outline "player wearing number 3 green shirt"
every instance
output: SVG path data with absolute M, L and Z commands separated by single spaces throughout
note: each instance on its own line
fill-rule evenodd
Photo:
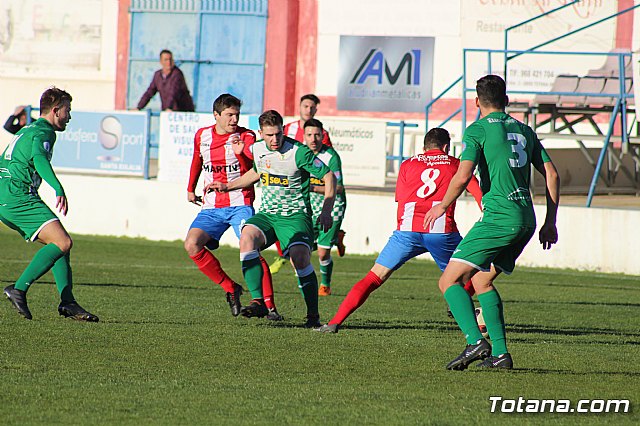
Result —
M 325 232 L 333 225 L 332 212 L 336 191 L 336 179 L 330 169 L 306 146 L 283 135 L 283 119 L 278 112 L 269 109 L 259 117 L 260 130 L 263 140 L 253 144 L 254 167 L 239 178 L 228 183 L 214 182 L 205 187 L 205 192 L 210 189 L 224 192 L 252 185 L 260 179 L 262 186 L 262 199 L 259 213 L 248 220 L 242 229 L 240 240 L 240 258 L 244 277 L 253 299 L 251 303 L 243 308 L 243 315 L 249 317 L 266 315 L 261 286 L 263 272 L 259 260 L 259 252 L 279 240 L 284 253 L 289 256 L 298 278 L 299 286 L 307 306 L 307 316 L 306 327 L 320 327 L 318 308 L 318 288 L 317 277 L 310 261 L 313 238 L 313 230 L 309 192 L 311 175 L 325 182 L 324 202 L 317 221 Z
M 66 215 L 68 208 L 66 195 L 51 166 L 50 162 L 56 137 L 55 131 L 64 131 L 71 118 L 71 95 L 64 91 L 56 88 L 50 88 L 43 93 L 40 100 L 40 118 L 17 133 L 0 158 L 0 220 L 8 226 L 20 233 L 26 241 L 37 241 L 45 245 L 37 253 L 15 284 L 6 287 L 3 292 L 19 313 L 27 319 L 33 319 L 27 304 L 26 293 L 32 284 L 48 271 L 52 271 L 61 299 L 58 311 L 60 315 L 84 321 L 98 321 L 98 317 L 88 312 L 77 304 L 72 292 L 72 275 L 69 260 L 69 253 L 72 246 L 72 240 L 57 217 L 41 199 L 37 192 L 43 179 L 56 191 L 56 206 L 61 214 Z
M 515 261 L 535 232 L 536 222 L 529 186 L 532 165 L 544 176 L 546 184 L 547 215 L 539 233 L 539 240 L 545 250 L 557 242 L 556 217 L 559 199 L 559 178 L 555 167 L 532 129 L 505 113 L 508 102 L 505 81 L 500 76 L 489 75 L 478 80 L 476 104 L 480 110 L 481 118 L 466 129 L 463 138 L 464 148 L 460 158 L 460 165 L 441 204 L 434 206 L 425 217 L 425 226 L 433 223 L 462 192 L 477 165 L 483 194 L 483 215 L 459 244 L 439 281 L 439 286 L 459 326 L 465 335 L 467 346 L 461 354 L 447 365 L 447 369 L 464 370 L 473 361 L 485 359 L 479 366 L 486 368 L 513 368 L 513 361 L 507 350 L 502 301 L 493 283 L 500 273 L 510 274 L 515 266 Z M 461 286 L 471 278 L 482 309 L 492 346 L 482 337 L 477 325 L 472 300 Z

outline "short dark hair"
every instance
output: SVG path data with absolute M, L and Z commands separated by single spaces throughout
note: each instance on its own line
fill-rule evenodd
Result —
M 424 149 L 442 149 L 446 145 L 450 144 L 450 136 L 449 132 L 445 129 L 441 128 L 433 128 L 428 131 L 424 138 Z
M 168 54 L 172 56 L 173 58 L 173 55 L 171 51 L 167 49 L 162 49 L 159 55 L 160 58 L 163 54 Z
M 305 100 L 310 100 L 316 104 L 320 104 L 320 100 L 316 95 L 312 94 L 304 94 L 300 99 L 300 103 L 301 103 Z
M 476 90 L 478 98 L 481 104 L 494 108 L 503 109 L 506 107 L 506 83 L 499 75 L 486 75 L 478 80 L 476 86 Z
M 48 113 L 55 107 L 61 106 L 67 102 L 70 104 L 72 100 L 72 98 L 70 94 L 63 90 L 55 87 L 50 87 L 41 95 L 40 102 L 40 114 L 44 115 Z
M 314 127 L 319 128 L 322 130 L 323 130 L 323 126 L 322 122 L 316 119 L 312 118 L 312 119 L 307 120 L 304 124 L 303 128 L 305 129 L 308 127 Z
M 259 125 L 261 129 L 267 126 L 283 126 L 283 119 L 281 115 L 277 111 L 273 110 L 268 110 L 264 112 L 259 116 Z
M 219 96 L 216 99 L 213 104 L 213 112 L 218 112 L 216 113 L 221 114 L 224 109 L 229 108 L 235 108 L 240 110 L 242 105 L 242 101 L 238 98 L 230 94 L 226 93 Z

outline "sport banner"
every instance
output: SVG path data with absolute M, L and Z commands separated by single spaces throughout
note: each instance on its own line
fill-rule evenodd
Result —
M 160 117 L 160 126 L 158 156 L 158 181 L 184 183 L 186 189 L 194 146 L 194 136 L 198 129 L 216 124 L 212 113 L 166 112 L 161 112 Z M 239 125 L 247 128 L 257 128 L 257 116 L 240 115 Z
M 386 174 L 386 153 L 385 149 L 386 137 L 386 123 L 382 121 L 359 119 L 320 118 L 324 128 L 329 134 L 334 148 L 341 157 L 344 185 L 351 186 L 384 187 Z
M 64 132 L 58 132 L 51 164 L 57 169 L 105 174 L 111 174 L 143 176 L 145 163 L 147 159 L 148 115 L 143 112 L 131 112 L 123 111 L 99 112 L 79 111 L 73 110 L 72 118 Z

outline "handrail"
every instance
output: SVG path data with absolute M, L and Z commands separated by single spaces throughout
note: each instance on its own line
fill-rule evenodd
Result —
M 436 97 L 431 100 L 425 107 L 425 131 L 429 131 L 429 112 L 431 108 L 435 103 L 435 102 L 439 100 L 457 84 L 462 80 L 463 76 L 462 75 L 452 83 Z M 448 119 L 445 122 L 450 120 L 453 116 Z M 440 124 L 443 125 L 444 123 Z
M 404 135 L 406 127 L 418 127 L 418 124 L 412 123 L 406 123 L 403 119 L 399 122 L 387 122 L 386 125 L 390 127 L 399 127 L 399 134 L 400 138 L 399 143 L 399 156 L 394 156 L 392 151 L 391 155 L 386 156 L 386 160 L 398 160 L 398 168 L 402 162 L 406 157 L 404 157 Z

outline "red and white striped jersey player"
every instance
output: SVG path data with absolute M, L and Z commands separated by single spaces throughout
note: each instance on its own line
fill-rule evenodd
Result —
M 195 192 L 199 177 L 203 175 L 205 187 L 214 181 L 229 182 L 239 177 L 253 167 L 252 146 L 256 139 L 255 132 L 238 126 L 241 101 L 233 95 L 223 94 L 216 99 L 213 105 L 213 112 L 216 123 L 212 126 L 202 128 L 197 131 L 194 140 L 194 148 L 187 191 L 187 200 L 203 207 L 191 225 L 184 243 L 185 250 L 197 266 L 205 275 L 224 289 L 232 314 L 236 316 L 242 313 L 240 298 L 242 287 L 236 283 L 225 273 L 216 257 L 210 252 L 218 248 L 220 239 L 229 227 L 233 228 L 238 238 L 242 227 L 247 220 L 254 215 L 253 203 L 255 196 L 253 187 L 224 193 L 212 191 L 199 196 Z M 271 277 L 266 261 L 261 257 L 264 275 L 263 288 L 265 304 L 269 310 L 268 319 L 277 320 L 283 319 L 275 310 Z
M 433 128 L 424 137 L 424 152 L 404 161 L 401 165 L 396 186 L 397 216 L 397 228 L 393 233 L 368 274 L 351 289 L 340 306 L 337 313 L 328 323 L 316 331 L 335 333 L 348 316 L 366 301 L 371 292 L 378 288 L 399 268 L 407 261 L 421 254 L 429 252 L 440 269 L 443 271 L 461 239 L 454 217 L 455 203 L 451 205 L 444 215 L 428 229 L 424 229 L 424 217 L 432 206 L 441 202 L 460 163 L 458 159 L 448 155 L 450 140 L 449 134 L 445 129 Z M 478 181 L 473 177 L 467 188 L 480 207 L 482 194 Z M 469 282 L 465 288 L 471 293 L 472 288 Z
M 300 102 L 300 119 L 285 125 L 283 131 L 284 135 L 305 144 L 304 137 L 304 125 L 306 121 L 315 117 L 320 100 L 315 94 L 306 94 L 301 97 Z M 323 128 L 323 136 L 322 143 L 332 148 L 332 144 L 328 132 Z

